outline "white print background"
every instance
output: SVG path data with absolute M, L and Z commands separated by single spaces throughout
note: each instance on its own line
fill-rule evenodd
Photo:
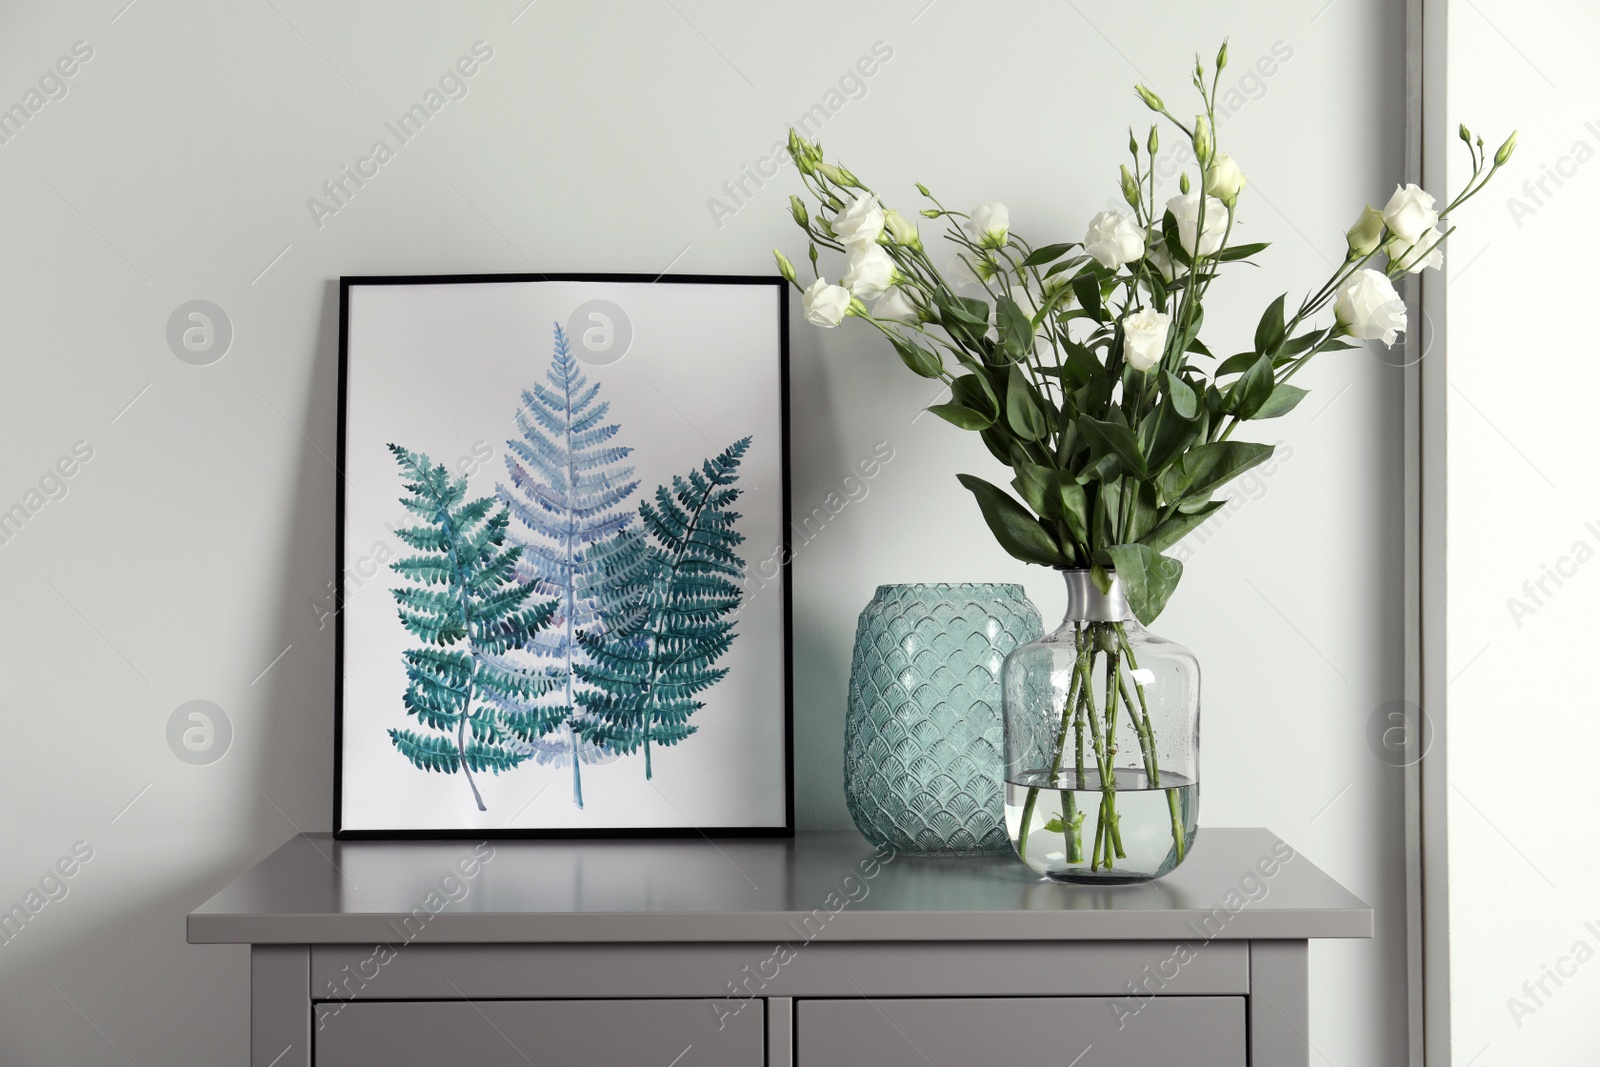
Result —
M 773 287 L 667 283 L 509 282 L 350 287 L 345 533 L 351 561 L 380 541 L 407 552 L 386 527 L 411 523 L 398 501 L 401 482 L 389 441 L 451 466 L 486 439 L 495 456 L 468 479 L 471 496 L 491 495 L 506 478 L 503 458 L 522 390 L 544 379 L 552 354 L 553 328 L 585 301 L 604 298 L 622 306 L 632 323 L 632 347 L 609 366 L 579 365 L 612 406 L 606 420 L 622 427 L 612 443 L 630 446 L 639 488 L 624 506 L 631 507 L 744 435 L 753 439 L 740 467 L 739 529 L 746 563 L 765 557 L 782 533 L 778 295 Z M 584 809 L 572 802 L 571 769 L 528 762 L 506 774 L 474 774 L 488 811 L 477 812 L 464 777 L 419 771 L 394 749 L 386 730 L 419 727 L 400 702 L 407 683 L 401 653 L 419 642 L 401 626 L 388 588 L 398 580 L 386 567 L 345 601 L 343 824 L 346 829 L 782 826 L 785 814 L 782 591 L 747 598 L 737 618 L 737 638 L 719 664 L 729 675 L 701 695 L 706 705 L 692 718 L 699 732 L 674 747 L 653 747 L 653 780 L 645 780 L 643 754 L 582 768 Z

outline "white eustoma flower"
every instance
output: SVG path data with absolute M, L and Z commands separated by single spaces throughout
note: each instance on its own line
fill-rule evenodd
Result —
M 1415 184 L 1409 184 L 1403 187 L 1398 186 L 1382 212 L 1383 219 L 1392 235 L 1406 239 L 1408 243 L 1436 225 L 1440 217 L 1435 209 L 1435 198 Z
M 1006 245 L 1009 228 L 1009 211 L 1005 204 L 997 201 L 990 201 L 979 205 L 970 212 L 967 226 L 969 235 L 974 243 L 981 246 L 998 248 Z
M 1167 314 L 1148 309 L 1127 315 L 1121 320 L 1124 336 L 1124 356 L 1130 367 L 1142 372 L 1147 371 L 1159 362 L 1164 351 L 1171 320 Z
M 876 303 L 872 309 L 873 318 L 884 321 L 893 321 L 913 324 L 921 321 L 922 317 L 917 307 L 902 287 L 896 286 L 889 289 Z
M 825 278 L 819 277 L 802 295 L 803 310 L 806 320 L 814 325 L 831 328 L 839 325 L 849 308 L 852 298 L 850 292 L 841 286 L 828 284 Z
M 842 243 L 848 246 L 870 245 L 876 242 L 883 231 L 885 223 L 885 215 L 875 194 L 868 194 L 856 198 L 833 217 L 830 223 L 834 233 Z
M 1234 201 L 1246 183 L 1246 178 L 1235 160 L 1226 153 L 1218 153 L 1207 168 L 1205 176 L 1204 187 L 1206 193 L 1218 197 L 1226 202 Z
M 1084 240 L 1084 251 L 1103 266 L 1115 270 L 1141 257 L 1144 253 L 1145 234 L 1131 214 L 1103 211 L 1091 218 Z
M 1227 206 L 1215 196 L 1205 196 L 1203 231 L 1196 235 L 1201 226 L 1201 193 L 1195 189 L 1188 193 L 1170 199 L 1166 206 L 1177 221 L 1180 244 L 1190 257 L 1213 255 L 1221 248 L 1227 228 Z
M 846 273 L 840 283 L 856 297 L 864 300 L 873 298 L 881 294 L 893 284 L 896 278 L 896 268 L 893 260 L 885 250 L 876 244 L 861 244 L 853 247 L 849 257 Z
M 1440 269 L 1443 264 L 1444 254 L 1442 246 L 1446 235 L 1435 227 L 1424 232 L 1414 241 L 1395 236 L 1390 238 L 1384 245 L 1384 252 L 1398 269 L 1415 274 L 1427 268 Z
M 1387 346 L 1392 346 L 1397 334 L 1407 328 L 1406 308 L 1392 284 L 1382 272 L 1370 268 L 1361 270 L 1350 276 L 1339 288 L 1334 305 L 1336 321 L 1346 334 L 1360 340 L 1380 340 Z

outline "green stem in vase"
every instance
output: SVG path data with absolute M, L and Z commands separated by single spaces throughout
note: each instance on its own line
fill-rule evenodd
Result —
M 1109 772 L 1106 746 L 1093 696 L 1092 674 L 1094 653 L 1093 628 L 1093 624 L 1085 628 L 1088 634 L 1087 654 L 1080 657 L 1077 668 L 1081 681 L 1081 698 L 1084 702 L 1084 715 L 1090 730 L 1102 787 L 1102 799 L 1094 846 L 1091 852 L 1091 870 L 1099 870 L 1102 862 L 1110 868 L 1113 848 L 1107 834 L 1108 822 L 1104 788 Z
M 1107 768 L 1102 773 L 1102 790 L 1107 802 L 1107 813 L 1110 823 L 1108 852 L 1114 849 L 1116 859 L 1126 858 L 1120 836 L 1120 820 L 1115 808 L 1116 783 L 1115 767 L 1118 694 L 1121 676 L 1121 658 L 1115 646 L 1107 641 L 1105 706 L 1107 723 L 1106 730 Z M 1109 627 L 1105 627 L 1102 633 L 1109 637 Z
M 1075 668 L 1069 688 L 1067 699 L 1062 706 L 1060 723 L 1056 740 L 1054 760 L 1051 769 L 1051 782 L 1057 781 L 1065 749 L 1066 735 L 1071 714 L 1077 706 L 1080 683 L 1079 673 Z M 1019 858 L 1025 861 L 1028 838 L 1040 788 L 1032 785 L 1028 792 L 1020 822 L 1018 849 Z M 1075 856 L 1070 826 L 1064 812 L 1063 831 L 1068 834 L 1067 851 L 1069 860 L 1076 861 L 1082 856 Z M 1081 658 L 1081 640 L 1074 643 L 1080 648 L 1079 657 Z M 1069 793 L 1063 792 L 1063 800 L 1069 799 Z M 1081 842 L 1077 847 L 1081 853 Z
M 1150 785 L 1157 788 L 1160 784 L 1159 768 L 1157 764 L 1153 731 L 1150 725 L 1150 717 L 1143 688 L 1135 677 L 1134 690 L 1138 697 L 1139 712 L 1137 714 L 1125 684 L 1120 692 L 1139 734 Z M 1166 792 L 1171 822 L 1176 861 L 1181 863 L 1185 857 L 1186 839 L 1181 812 L 1181 798 L 1177 789 L 1169 788 Z M 1118 622 L 1115 626 L 1122 654 L 1127 658 L 1131 673 L 1139 670 L 1137 660 L 1122 624 Z

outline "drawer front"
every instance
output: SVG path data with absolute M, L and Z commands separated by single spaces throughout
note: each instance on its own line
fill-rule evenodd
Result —
M 475 1067 L 589 1067 L 613 1064 L 649 1064 L 658 1067 L 763 1067 L 764 1019 L 759 1008 L 721 1017 L 709 1000 L 453 1000 L 449 1001 L 372 1001 L 348 1003 L 323 1011 L 315 1038 L 317 1067 L 437 1067 L 448 1063 Z
M 1035 1064 L 1052 1067 L 1146 1067 L 1164 1062 L 1188 1067 L 1246 1067 L 1246 1005 L 1243 997 L 1210 997 L 1158 997 L 1139 1002 L 1124 998 L 1030 998 L 801 1000 L 796 1004 L 796 1067 L 835 1067 L 846 1064 L 870 1064 L 874 1067 L 991 1067 L 996 1064 Z

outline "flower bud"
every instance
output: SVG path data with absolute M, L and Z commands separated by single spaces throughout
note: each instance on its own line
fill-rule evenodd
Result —
M 1382 242 L 1385 226 L 1382 213 L 1367 204 L 1360 217 L 1347 233 L 1347 241 L 1350 259 L 1361 259 L 1375 251 Z
M 941 209 L 929 208 L 927 209 L 922 209 L 920 213 L 924 217 L 932 219 L 941 217 L 944 213 Z
M 788 146 L 790 157 L 802 174 L 808 175 L 814 172 L 814 162 L 811 155 L 811 146 L 792 126 L 789 132 Z
M 884 230 L 895 244 L 918 250 L 922 245 L 917 227 L 898 212 L 890 208 L 884 214 Z
M 1142 85 L 1135 85 L 1136 92 L 1148 107 L 1154 111 L 1161 112 L 1165 110 L 1164 105 L 1160 97 Z
M 1228 41 L 1225 39 L 1219 50 L 1216 59 L 1216 67 L 1219 72 L 1227 66 L 1228 56 Z
M 816 171 L 829 181 L 838 186 L 848 187 L 852 184 L 847 173 L 842 168 L 826 163 L 819 163 L 815 165 Z
M 1517 130 L 1513 132 L 1496 152 L 1494 158 L 1495 167 L 1503 166 L 1510 159 L 1516 148 L 1518 135 Z
M 1190 180 L 1187 173 L 1180 174 L 1179 187 L 1182 194 L 1186 195 L 1190 192 L 1191 186 Z
M 1141 202 L 1139 186 L 1134 176 L 1124 164 L 1120 170 L 1121 187 L 1124 198 L 1130 206 L 1137 208 Z
M 931 198 L 931 193 L 924 184 L 918 182 L 914 184 L 922 196 Z
M 1468 128 L 1463 123 L 1459 125 L 1458 135 L 1462 141 L 1470 145 L 1472 136 Z
M 1147 143 L 1147 148 L 1149 153 L 1152 158 L 1156 155 L 1159 150 L 1159 140 L 1157 127 L 1152 125 Z
M 1207 118 L 1203 115 L 1196 115 L 1193 137 L 1193 144 L 1197 161 L 1203 165 L 1209 161 L 1213 147 L 1210 126 Z
M 1139 149 L 1138 143 L 1130 127 L 1129 132 L 1129 142 L 1128 142 L 1130 154 L 1137 158 Z
M 791 212 L 795 222 L 802 228 L 808 228 L 809 217 L 805 205 L 798 196 L 791 195 L 790 200 Z
M 780 251 L 775 249 L 773 253 L 779 270 L 783 277 L 790 282 L 797 284 L 795 270 L 792 264 L 784 254 Z

